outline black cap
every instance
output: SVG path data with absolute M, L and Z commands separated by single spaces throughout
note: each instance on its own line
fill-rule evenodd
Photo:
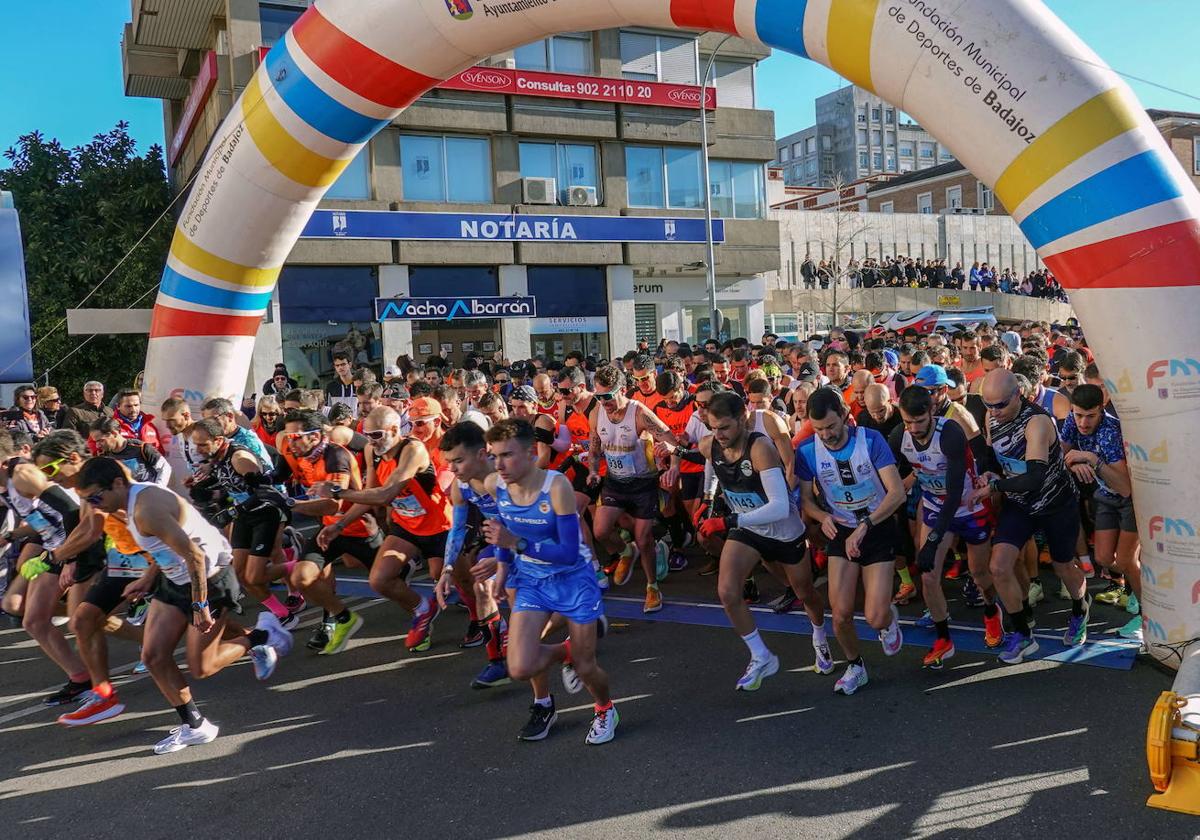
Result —
M 796 373 L 796 378 L 801 381 L 812 381 L 817 379 L 819 373 L 816 366 L 810 361 L 801 364 Z

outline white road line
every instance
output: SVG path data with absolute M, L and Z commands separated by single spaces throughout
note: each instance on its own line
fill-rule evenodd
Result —
M 612 701 L 614 705 L 648 698 L 654 695 L 649 694 L 639 694 L 618 698 L 614 698 Z M 594 703 L 588 703 L 583 705 L 557 710 L 559 714 L 571 713 L 581 711 L 590 711 L 594 710 Z
M 991 749 L 995 750 L 1030 744 L 1059 738 L 1068 737 L 1085 733 L 1089 731 L 1087 727 L 1076 729 L 1048 735 L 1031 738 L 992 746 Z
M 748 717 L 736 720 L 736 723 L 742 723 L 793 715 L 813 711 L 816 707 L 807 707 L 798 709 L 784 711 Z

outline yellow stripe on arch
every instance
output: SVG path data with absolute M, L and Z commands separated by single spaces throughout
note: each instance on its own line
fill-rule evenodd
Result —
M 867 90 L 874 92 L 871 70 L 871 45 L 874 26 L 880 0 L 832 0 L 828 17 L 827 38 L 827 51 L 832 68 L 851 82 Z
M 242 286 L 257 288 L 273 288 L 282 267 L 264 268 L 244 266 L 222 258 L 200 247 L 186 237 L 182 231 L 177 229 L 170 248 L 170 255 L 184 265 L 205 276 Z
M 997 180 L 995 192 L 1009 212 L 1014 211 L 1037 189 L 1069 165 L 1106 142 L 1138 126 L 1139 114 L 1119 89 L 1113 88 L 1087 101 L 1056 122 L 1018 155 Z
M 342 159 L 328 158 L 309 149 L 287 131 L 264 101 L 258 74 L 254 74 L 242 97 L 242 113 L 244 122 L 258 149 L 277 171 L 297 183 L 314 188 L 330 186 L 351 162 L 352 158 Z

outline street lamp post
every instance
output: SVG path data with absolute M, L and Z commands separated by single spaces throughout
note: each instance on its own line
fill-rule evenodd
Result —
M 710 312 L 710 338 L 720 341 L 716 294 L 715 254 L 708 140 L 706 97 L 706 89 L 718 51 L 733 35 L 726 35 L 713 49 L 707 63 L 701 82 L 700 109 L 702 169 L 707 253 L 706 260 L 707 287 Z

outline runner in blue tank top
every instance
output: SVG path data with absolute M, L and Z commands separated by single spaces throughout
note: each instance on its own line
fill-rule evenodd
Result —
M 499 611 L 495 592 L 505 583 L 505 574 L 491 575 L 475 580 L 471 568 L 495 556 L 496 548 L 483 540 L 482 522 L 499 518 L 498 502 L 486 489 L 487 479 L 495 472 L 486 449 L 483 430 L 475 422 L 465 421 L 455 425 L 446 432 L 439 445 L 448 467 L 457 480 L 451 485 L 452 520 L 446 548 L 445 564 L 435 590 L 443 610 L 452 585 L 462 591 L 468 587 L 473 589 L 479 619 L 468 631 L 462 647 L 485 647 L 488 660 L 486 667 L 471 683 L 473 688 L 484 689 L 510 683 L 505 660 L 507 625 Z M 510 588 L 516 582 L 510 571 L 507 577 Z
M 497 499 L 500 519 L 484 522 L 483 531 L 487 542 L 497 547 L 499 561 L 512 563 L 518 578 L 512 609 L 507 663 L 511 677 L 529 681 L 559 663 L 569 665 L 594 698 L 596 712 L 586 740 L 591 745 L 612 740 L 619 718 L 611 700 L 607 675 L 596 663 L 597 621 L 602 612 L 602 595 L 592 570 L 590 555 L 582 541 L 573 488 L 565 475 L 537 468 L 533 425 L 523 420 L 511 419 L 500 422 L 485 434 L 497 472 L 486 480 L 487 489 Z M 557 717 L 549 691 L 531 706 L 531 718 L 520 736 L 524 741 L 544 738 Z M 569 640 L 561 644 L 544 644 L 541 637 L 547 621 L 556 611 L 568 620 Z

